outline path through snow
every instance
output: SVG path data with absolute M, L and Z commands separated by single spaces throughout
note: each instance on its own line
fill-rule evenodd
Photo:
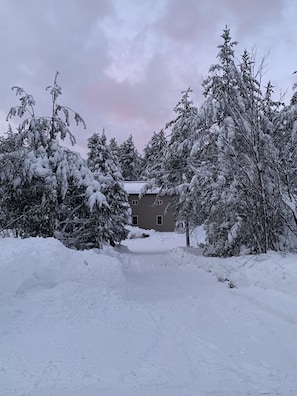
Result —
M 156 325 L 157 330 L 151 354 L 151 363 L 166 371 L 164 383 L 176 383 L 177 389 L 176 395 L 182 394 L 193 395 L 255 395 L 259 394 L 280 395 L 297 395 L 297 355 L 296 340 L 293 344 L 288 340 L 296 338 L 296 298 L 291 306 L 291 315 L 275 315 L 276 311 L 270 300 L 272 294 L 254 288 L 247 290 L 229 289 L 225 283 L 218 283 L 214 277 L 193 265 L 183 266 L 177 261 L 178 257 L 172 251 L 158 255 L 135 253 L 128 256 L 128 267 L 125 272 L 127 279 L 127 289 L 126 296 L 131 300 L 143 303 Z M 283 304 L 292 299 L 275 292 L 272 297 L 276 302 L 283 298 Z M 178 378 L 183 378 L 182 383 L 178 383 Z
M 272 395 L 297 396 L 297 352 L 296 297 L 254 287 L 230 289 L 226 283 L 218 282 L 216 277 L 195 265 L 196 257 L 185 265 L 179 251 L 169 250 L 173 245 L 155 236 L 145 246 L 143 241 L 126 241 L 131 252 L 121 253 L 72 252 L 53 240 L 0 241 L 0 283 L 6 276 L 6 289 L 0 300 L 0 396 L 237 396 Z M 283 308 L 284 304 L 290 307 L 286 312 Z

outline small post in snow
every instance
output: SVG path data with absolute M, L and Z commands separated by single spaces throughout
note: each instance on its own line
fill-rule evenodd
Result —
M 190 238 L 189 225 L 188 220 L 185 225 L 186 231 L 186 247 L 190 247 Z

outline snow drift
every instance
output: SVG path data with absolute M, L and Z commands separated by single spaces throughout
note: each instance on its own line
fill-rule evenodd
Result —
M 202 257 L 198 248 L 189 250 L 184 247 L 184 235 L 150 232 L 150 238 L 127 239 L 121 249 L 106 249 L 102 251 L 76 251 L 68 249 L 54 239 L 31 238 L 26 240 L 0 238 L 0 395 L 7 396 L 217 396 L 279 395 L 292 396 L 297 394 L 297 301 L 296 256 L 274 254 L 223 259 Z

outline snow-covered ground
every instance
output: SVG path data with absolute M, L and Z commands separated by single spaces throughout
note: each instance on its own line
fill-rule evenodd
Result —
M 289 254 L 284 256 L 272 252 L 259 256 L 244 256 L 230 259 L 208 258 L 202 256 L 199 248 L 186 249 L 184 235 L 150 232 L 150 237 L 129 239 L 124 242 L 122 248 L 80 252 L 67 249 L 54 239 L 0 239 L 0 396 L 236 396 L 273 395 L 290 396 L 297 395 L 297 256 Z M 196 241 L 199 245 L 199 234 Z

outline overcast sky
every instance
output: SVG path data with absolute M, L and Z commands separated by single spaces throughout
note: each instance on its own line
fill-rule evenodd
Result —
M 230 29 L 232 38 L 239 42 L 237 49 L 238 60 L 245 48 L 250 51 L 255 47 L 258 61 L 267 54 L 265 80 L 271 79 L 277 94 L 288 89 L 288 100 L 292 92 L 292 87 L 297 78 L 291 73 L 297 69 L 296 51 L 297 47 L 297 0 L 25 0 L 0 0 L 0 39 L 1 61 L 0 96 L 0 122 L 1 132 L 7 131 L 6 115 L 11 107 L 19 102 L 10 88 L 18 84 L 35 97 L 38 115 L 50 115 L 50 96 L 44 89 L 53 82 L 56 70 L 60 72 L 59 80 L 63 93 L 60 102 L 75 109 L 85 119 L 87 130 L 73 126 L 72 130 L 77 139 L 76 150 L 85 155 L 87 151 L 87 138 L 104 128 L 108 138 L 115 137 L 120 144 L 132 133 L 137 147 L 140 152 L 154 132 L 159 130 L 174 117 L 173 109 L 181 96 L 181 92 L 190 86 L 193 90 L 194 99 L 197 106 L 202 102 L 201 89 L 201 79 L 207 76 L 209 67 L 216 62 L 217 46 L 222 43 L 221 35 L 226 24 Z

